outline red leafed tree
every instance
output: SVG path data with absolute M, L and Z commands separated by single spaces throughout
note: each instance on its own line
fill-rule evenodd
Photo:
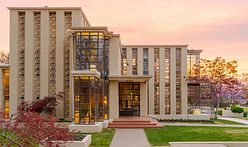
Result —
M 73 141 L 75 138 L 74 134 L 69 132 L 68 128 L 60 128 L 56 124 L 56 120 L 53 116 L 56 107 L 58 103 L 57 100 L 63 98 L 63 93 L 59 93 L 54 96 L 50 96 L 33 102 L 22 102 L 18 108 L 18 112 L 10 117 L 10 118 L 6 120 L 4 111 L 0 111 L 0 141 L 2 137 L 6 141 L 0 142 L 0 146 L 12 146 L 12 145 L 21 147 L 22 146 L 32 146 L 36 145 L 41 144 L 48 146 L 56 146 L 60 145 L 64 141 Z M 61 142 L 52 142 L 56 140 L 63 141 Z
M 33 146 L 41 144 L 48 146 L 58 146 L 64 142 L 62 141 L 69 141 L 74 140 L 74 135 L 71 133 L 69 133 L 68 129 L 62 128 L 57 127 L 55 124 L 56 120 L 55 119 L 52 115 L 44 116 L 40 115 L 37 113 L 31 112 L 29 111 L 16 116 L 9 119 L 7 119 L 3 116 L 5 116 L 4 111 L 0 112 L 0 140 L 6 140 L 1 142 L 0 141 L 0 146 L 17 146 L 21 147 L 26 146 Z M 59 140 L 63 142 L 52 142 L 56 140 Z

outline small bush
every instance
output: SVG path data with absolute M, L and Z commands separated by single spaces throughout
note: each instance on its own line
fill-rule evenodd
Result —
M 248 112 L 244 112 L 243 115 L 243 117 L 247 117 Z
M 219 113 L 217 114 L 222 116 L 222 110 L 219 110 L 218 112 Z
M 244 109 L 239 107 L 232 106 L 231 109 L 232 112 L 235 113 L 240 113 L 244 112 Z

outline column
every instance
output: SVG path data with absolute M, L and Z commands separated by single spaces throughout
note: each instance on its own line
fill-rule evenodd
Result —
M 138 67 L 138 76 L 143 76 L 143 48 L 139 48 L 137 49 L 138 51 L 137 64 L 138 64 L 137 69 Z
M 164 48 L 160 48 L 160 53 L 159 51 L 160 55 L 159 57 L 160 59 L 160 81 L 159 85 L 160 89 L 160 115 L 165 115 L 165 67 L 164 62 L 165 54 L 165 50 Z
M 147 94 L 147 89 L 146 82 L 141 82 L 140 85 L 140 116 L 147 116 L 147 97 L 148 99 Z
M 17 107 L 19 102 L 18 97 L 18 50 L 17 52 L 18 48 L 18 12 L 14 10 L 10 10 L 10 48 L 10 69 L 10 115 L 15 114 L 17 111 Z
M 34 73 L 33 75 L 34 69 L 34 60 L 33 62 L 34 56 L 33 58 L 34 54 L 34 16 L 33 11 L 26 11 L 25 18 L 25 55 L 25 97 L 25 101 L 33 101 L 34 99 L 33 94 L 33 90 L 34 84 L 33 86 L 33 81 Z
M 152 77 L 149 81 L 149 113 L 150 115 L 154 115 L 154 48 L 150 48 L 148 49 L 149 51 L 149 56 L 148 60 L 149 64 L 149 72 L 148 72 Z
M 187 98 L 188 100 L 187 93 L 187 49 L 188 48 L 184 47 L 182 48 L 181 49 L 181 72 L 182 70 L 181 79 L 181 106 L 182 114 L 187 114 L 188 112 L 188 102 Z
M 127 68 L 127 75 L 130 76 L 132 75 L 132 48 L 127 48 L 127 65 L 128 63 Z
M 177 48 L 174 47 L 170 48 L 170 93 L 171 93 L 170 97 L 171 113 L 172 115 L 176 115 L 176 49 Z
M 117 119 L 119 116 L 119 85 L 118 81 L 110 81 L 109 86 L 109 118 L 112 119 Z
M 41 81 L 40 82 L 40 91 L 41 95 L 40 98 L 42 99 L 46 96 L 48 96 L 48 65 L 49 57 L 48 59 L 49 54 L 48 50 L 49 46 L 49 34 L 50 30 L 49 21 L 49 15 L 48 11 L 44 10 L 42 10 L 41 13 L 41 56 L 41 60 L 40 64 L 41 68 L 40 77 Z
M 65 25 L 64 18 L 64 12 L 63 10 L 60 10 L 56 11 L 56 93 L 63 92 L 64 88 L 64 23 Z M 62 100 L 60 100 L 58 105 L 56 108 L 56 118 L 63 118 L 64 116 L 64 101 Z

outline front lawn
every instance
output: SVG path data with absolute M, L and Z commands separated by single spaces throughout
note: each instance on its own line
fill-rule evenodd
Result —
M 115 129 L 106 128 L 108 129 L 104 129 L 101 133 L 94 133 L 90 134 L 92 135 L 92 142 L 90 146 L 91 147 L 109 147 L 115 132 Z
M 145 129 L 145 132 L 149 141 L 151 145 L 156 146 L 163 146 L 168 145 L 168 142 L 181 142 L 202 141 L 248 141 L 248 128 L 228 127 L 220 127 L 200 126 L 164 126 L 163 128 L 159 129 Z

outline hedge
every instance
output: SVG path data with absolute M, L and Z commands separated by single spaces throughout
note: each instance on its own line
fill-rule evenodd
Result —
M 235 113 L 240 113 L 244 112 L 244 109 L 239 107 L 232 106 L 231 109 L 232 112 Z

